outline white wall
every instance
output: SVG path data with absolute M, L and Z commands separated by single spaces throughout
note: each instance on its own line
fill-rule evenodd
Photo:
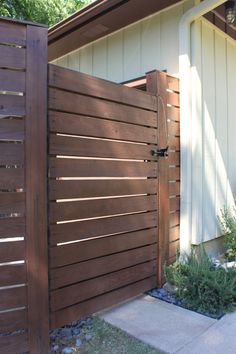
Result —
M 192 206 L 190 212 L 192 216 L 192 242 L 196 244 L 213 239 L 220 233 L 216 216 L 225 203 L 229 206 L 233 203 L 232 193 L 236 193 L 236 116 L 235 112 L 236 98 L 236 43 L 205 20 L 200 20 L 192 27 L 192 87 L 194 95 L 192 109 L 192 145 L 188 147 L 192 150 Z M 121 82 L 142 76 L 148 71 L 155 69 L 165 70 L 174 75 L 178 75 L 179 60 L 178 55 L 178 27 L 181 16 L 189 7 L 193 6 L 194 0 L 189 0 L 161 13 L 152 16 L 82 48 L 53 62 L 59 65 L 117 82 Z
M 156 69 L 163 70 L 167 69 L 170 74 L 178 75 L 178 24 L 183 13 L 193 4 L 193 0 L 188 0 L 167 10 L 147 18 L 114 33 L 54 61 L 55 64 L 73 69 L 116 82 L 122 82 L 142 76 L 148 71 Z
M 233 206 L 233 195 L 236 191 L 236 116 L 235 112 L 236 100 L 236 92 L 235 88 L 236 78 L 236 42 L 205 20 L 200 20 L 193 26 L 192 35 L 192 84 L 194 95 L 193 103 L 192 146 L 192 242 L 196 244 L 213 238 L 220 233 L 216 216 L 224 205 Z

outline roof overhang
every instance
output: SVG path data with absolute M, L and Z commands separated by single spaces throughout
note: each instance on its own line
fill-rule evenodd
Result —
M 65 20 L 62 21 L 49 29 L 49 62 L 87 44 L 126 26 L 173 5 L 183 2 L 180 0 L 101 0 L 97 0 L 90 5 L 77 12 Z
M 122 28 L 153 14 L 179 3 L 183 2 L 183 0 L 97 0 L 49 29 L 48 42 L 49 40 L 49 62 L 94 41 Z M 225 6 L 223 5 L 204 16 L 216 26 L 234 39 L 236 39 L 236 29 L 235 24 L 227 25 L 225 19 Z

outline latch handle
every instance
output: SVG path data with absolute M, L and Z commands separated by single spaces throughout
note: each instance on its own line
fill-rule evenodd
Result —
M 169 146 L 165 147 L 167 148 L 157 149 L 155 149 L 151 150 L 151 152 L 153 156 L 162 157 L 168 157 L 168 152 Z

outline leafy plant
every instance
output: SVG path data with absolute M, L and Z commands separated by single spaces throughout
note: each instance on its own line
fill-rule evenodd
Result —
M 225 207 L 221 210 L 221 214 L 218 218 L 219 223 L 223 233 L 224 233 L 225 237 L 224 239 L 226 251 L 226 257 L 231 261 L 236 260 L 236 212 L 236 208 L 234 207 L 232 211 L 232 213 L 229 209 Z
M 184 306 L 190 309 L 216 317 L 220 316 L 224 313 L 232 311 L 236 305 L 236 269 L 226 269 L 220 266 L 216 267 L 213 262 L 208 256 L 204 248 L 202 246 L 199 251 L 193 249 L 190 255 L 186 257 L 184 263 L 179 257 L 174 264 L 168 267 L 165 267 L 165 272 L 166 280 L 177 288 L 176 296 L 183 301 Z

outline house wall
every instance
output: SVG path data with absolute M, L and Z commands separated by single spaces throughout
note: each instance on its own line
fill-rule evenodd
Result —
M 235 146 L 236 118 L 234 112 L 236 97 L 235 83 L 236 79 L 236 45 L 234 41 L 203 18 L 192 25 L 192 90 L 193 88 L 191 146 L 187 147 L 192 150 L 192 173 L 191 177 L 192 191 L 192 205 L 189 211 L 192 219 L 192 243 L 196 244 L 215 239 L 220 233 L 216 216 L 224 205 L 232 206 L 233 200 L 232 194 L 236 191 L 236 150 Z M 194 5 L 194 0 L 190 0 L 179 4 L 167 10 L 149 17 L 112 34 L 54 61 L 55 64 L 116 82 L 121 82 L 143 76 L 146 72 L 154 69 L 167 70 L 170 74 L 178 76 L 179 69 L 178 26 L 182 14 Z
M 221 208 L 226 205 L 230 208 L 233 204 L 233 195 L 236 191 L 236 148 L 235 144 L 236 118 L 235 110 L 236 94 L 235 86 L 236 80 L 236 42 L 208 22 L 203 19 L 193 25 L 192 34 L 192 87 L 193 91 L 192 114 L 192 243 L 196 244 L 213 239 L 220 234 L 217 217 L 220 213 Z
M 178 75 L 178 27 L 180 19 L 184 12 L 193 5 L 194 0 L 188 0 L 160 13 L 156 14 L 105 37 L 67 55 L 53 62 L 58 65 L 76 70 L 102 78 L 117 82 L 121 82 L 136 78 L 145 75 L 145 73 L 154 69 L 165 70 L 174 75 Z

